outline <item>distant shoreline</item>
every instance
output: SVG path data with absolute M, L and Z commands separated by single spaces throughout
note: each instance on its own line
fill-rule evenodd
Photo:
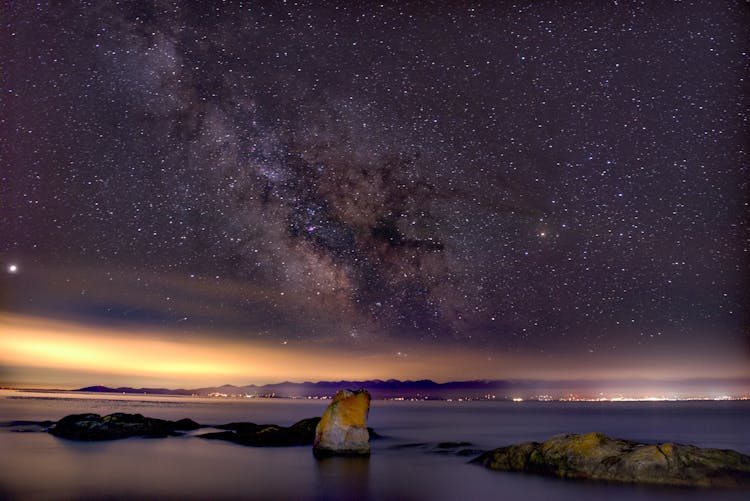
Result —
M 383 401 L 405 401 L 414 402 L 431 401 L 454 402 L 460 403 L 465 402 L 558 403 L 583 403 L 678 402 L 715 401 L 719 402 L 734 401 L 750 401 L 750 396 L 742 396 L 723 395 L 719 397 L 703 396 L 692 396 L 668 398 L 647 397 L 649 398 L 604 397 L 590 398 L 579 396 L 567 396 L 556 398 L 545 396 L 541 398 L 499 397 L 490 398 L 479 396 L 451 397 L 431 396 L 381 396 L 372 399 Z M 25 388 L 19 389 L 5 388 L 1 390 L 23 393 L 36 393 L 62 395 L 87 395 L 169 397 L 196 398 L 220 401 L 267 400 L 318 400 L 323 401 L 330 400 L 333 395 L 300 395 L 266 394 L 261 395 L 213 393 L 206 394 L 178 392 L 171 392 L 165 388 L 154 392 L 147 389 L 128 388 L 124 390 L 100 387 L 100 389 L 92 390 L 85 388 L 71 390 L 59 389 Z

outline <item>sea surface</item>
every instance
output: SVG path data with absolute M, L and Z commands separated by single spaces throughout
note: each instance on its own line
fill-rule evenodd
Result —
M 321 415 L 328 402 L 316 400 L 260 399 L 211 399 L 188 397 L 0 391 L 0 499 L 189 499 L 450 500 L 514 499 L 597 500 L 750 500 L 749 490 L 715 490 L 634 486 L 570 481 L 522 474 L 493 472 L 467 462 L 472 458 L 439 451 L 438 442 L 470 442 L 471 449 L 488 449 L 529 440 L 541 441 L 560 433 L 600 431 L 615 437 L 650 442 L 672 441 L 717 448 L 730 448 L 750 455 L 750 401 L 696 402 L 518 402 L 372 401 L 368 423 L 385 438 L 373 441 L 370 459 L 333 458 L 316 461 L 310 447 L 256 448 L 196 438 L 194 433 L 162 439 L 130 439 L 102 442 L 77 442 L 56 438 L 23 421 L 56 420 L 68 414 L 125 412 L 172 420 L 189 417 L 202 424 L 221 424 L 236 421 L 289 425 L 301 419 Z

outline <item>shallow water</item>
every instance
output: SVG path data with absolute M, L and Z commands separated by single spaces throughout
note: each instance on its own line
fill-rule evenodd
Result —
M 557 433 L 600 431 L 616 437 L 647 441 L 678 441 L 706 447 L 731 448 L 750 455 L 750 437 L 746 423 L 750 422 L 750 402 L 558 403 L 460 402 L 372 402 L 369 424 L 386 437 L 372 442 L 372 456 L 368 459 L 332 458 L 320 461 L 313 458 L 309 447 L 255 448 L 222 442 L 201 440 L 191 435 L 161 439 L 136 439 L 91 443 L 67 441 L 41 432 L 20 433 L 14 430 L 35 428 L 22 425 L 0 426 L 0 498 L 9 499 L 368 499 L 605 499 L 747 499 L 748 491 L 674 489 L 574 482 L 519 474 L 493 472 L 466 462 L 470 458 L 433 452 L 438 441 L 471 441 L 471 448 L 486 449 L 527 440 L 544 440 Z M 311 400 L 224 400 L 158 396 L 38 394 L 1 391 L 0 396 L 0 422 L 54 420 L 71 413 L 137 412 L 152 417 L 175 419 L 189 417 L 203 424 L 249 421 L 287 425 L 304 418 L 322 414 L 327 402 Z

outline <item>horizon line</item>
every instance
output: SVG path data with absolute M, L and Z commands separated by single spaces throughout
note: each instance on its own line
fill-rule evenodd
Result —
M 514 384 L 528 384 L 539 385 L 548 384 L 558 386 L 566 385 L 599 386 L 606 386 L 617 384 L 630 386 L 634 385 L 657 384 L 677 384 L 681 385 L 698 384 L 745 384 L 750 385 L 750 375 L 739 377 L 702 377 L 680 378 L 605 378 L 530 379 L 526 378 L 451 380 L 439 381 L 428 378 L 403 380 L 394 378 L 384 379 L 377 378 L 369 379 L 341 379 L 337 380 L 327 379 L 315 381 L 307 380 L 299 382 L 287 380 L 263 384 L 253 383 L 241 384 L 225 383 L 214 385 L 208 384 L 192 387 L 172 387 L 153 385 L 137 386 L 102 384 L 90 384 L 72 388 L 49 387 L 49 385 L 37 386 L 27 383 L 16 384 L 4 382 L 0 384 L 0 389 L 7 389 L 76 391 L 87 388 L 100 387 L 112 389 L 155 390 L 164 390 L 183 391 L 227 387 L 243 388 L 252 386 L 258 388 L 281 385 L 331 384 L 366 383 L 390 383 L 395 384 L 418 383 L 426 383 L 439 385 L 460 384 L 491 384 L 495 383 Z

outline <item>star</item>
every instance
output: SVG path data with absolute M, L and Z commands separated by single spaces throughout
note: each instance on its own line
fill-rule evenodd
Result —
M 174 324 L 252 344 L 255 331 L 290 347 L 302 342 L 416 354 L 415 345 L 446 351 L 458 345 L 487 351 L 601 353 L 614 344 L 624 353 L 657 331 L 665 351 L 671 341 L 703 355 L 702 345 L 728 346 L 745 336 L 748 311 L 742 185 L 748 153 L 742 82 L 748 20 L 739 2 L 714 10 L 710 2 L 692 2 L 690 9 L 647 9 L 639 5 L 574 14 L 584 3 L 550 2 L 522 13 L 504 1 L 467 9 L 448 2 L 428 17 L 420 7 L 370 7 L 368 1 L 339 11 L 291 3 L 278 9 L 211 8 L 210 21 L 195 1 L 176 11 L 156 2 L 107 3 L 95 9 L 61 2 L 45 32 L 38 38 L 34 3 L 17 3 L 10 18 L 13 50 L 0 51 L 0 65 L 20 69 L 9 74 L 8 97 L 15 103 L 6 125 L 16 133 L 9 171 L 2 172 L 8 199 L 0 222 L 6 277 L 43 280 L 47 266 L 59 268 L 61 288 L 50 298 L 12 303 L 48 316 L 47 308 L 72 309 L 84 321 L 98 322 L 120 311 L 150 312 L 128 317 L 161 327 Z M 52 282 L 26 288 L 43 297 Z M 36 114 L 31 103 L 55 103 Z M 33 261 L 33 278 L 19 261 Z M 342 30 L 356 16 L 357 30 Z

